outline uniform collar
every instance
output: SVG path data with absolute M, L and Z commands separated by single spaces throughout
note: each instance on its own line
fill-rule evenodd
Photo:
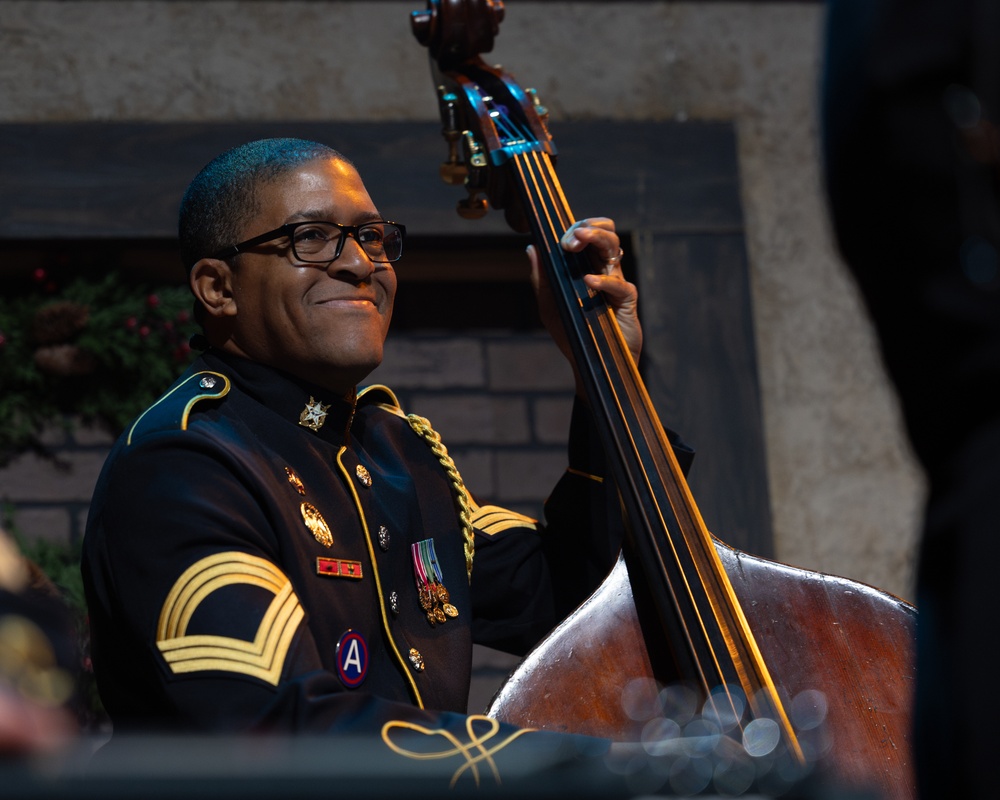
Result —
M 237 388 L 287 421 L 301 426 L 326 441 L 337 446 L 346 444 L 357 401 L 356 391 L 347 399 L 333 394 L 327 389 L 299 380 L 280 370 L 212 348 L 204 353 L 201 358 L 207 367 L 227 374 Z

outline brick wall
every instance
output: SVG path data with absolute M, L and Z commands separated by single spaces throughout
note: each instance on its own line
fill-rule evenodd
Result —
M 0 471 L 0 501 L 13 529 L 29 540 L 41 538 L 64 544 L 74 543 L 82 539 L 91 495 L 103 463 L 114 438 L 110 433 L 90 427 L 75 427 L 65 430 L 54 425 L 42 437 L 47 453 L 28 452 L 17 457 Z
M 372 375 L 372 381 L 387 384 L 395 390 L 405 410 L 427 417 L 440 433 L 472 493 L 482 502 L 496 503 L 533 516 L 540 514 L 541 504 L 566 466 L 565 446 L 573 392 L 572 370 L 545 333 L 497 331 L 464 335 L 407 334 L 398 338 L 390 337 L 383 365 Z

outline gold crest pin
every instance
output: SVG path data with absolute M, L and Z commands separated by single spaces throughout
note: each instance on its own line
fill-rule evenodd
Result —
M 299 418 L 299 424 L 312 430 L 317 431 L 322 427 L 325 422 L 330 404 L 323 404 L 315 399 L 311 396 Z

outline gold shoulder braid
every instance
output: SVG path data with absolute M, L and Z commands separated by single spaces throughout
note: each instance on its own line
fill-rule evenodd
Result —
M 474 545 L 473 530 L 468 492 L 456 467 L 446 448 L 441 441 L 440 435 L 432 428 L 428 420 L 415 414 L 408 414 L 407 419 L 412 429 L 426 441 L 450 478 L 463 534 L 467 571 L 470 582 L 474 555 Z

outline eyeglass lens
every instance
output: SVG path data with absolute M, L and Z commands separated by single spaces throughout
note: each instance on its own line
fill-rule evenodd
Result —
M 297 226 L 293 232 L 292 243 L 296 257 L 305 262 L 329 262 L 336 258 L 342 246 L 340 239 L 350 231 L 371 260 L 378 262 L 391 262 L 397 260 L 401 255 L 403 237 L 400 228 L 394 225 L 380 222 L 370 223 L 355 227 L 345 226 L 343 230 L 332 223 L 317 222 Z

